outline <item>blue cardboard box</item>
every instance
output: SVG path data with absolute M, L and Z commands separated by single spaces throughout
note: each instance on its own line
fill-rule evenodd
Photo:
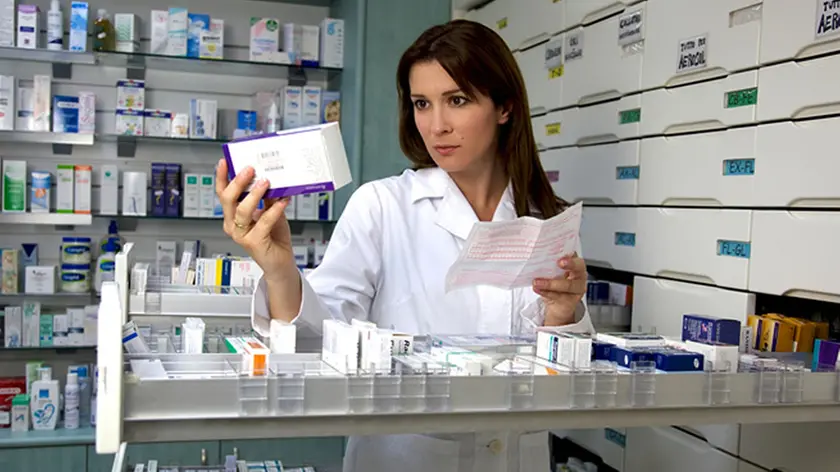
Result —
M 741 328 L 741 324 L 738 320 L 724 319 L 704 315 L 686 314 L 683 317 L 682 332 L 682 341 L 693 341 L 707 343 L 721 343 L 736 346 L 740 344 Z

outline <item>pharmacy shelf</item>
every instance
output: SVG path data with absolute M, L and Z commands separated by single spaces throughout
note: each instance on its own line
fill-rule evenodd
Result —
M 91 214 L 71 214 L 49 213 L 35 213 L 25 212 L 19 213 L 5 212 L 0 214 L 0 225 L 10 224 L 29 225 L 44 225 L 65 226 L 88 225 L 92 224 L 93 218 Z
M 47 306 L 81 306 L 88 305 L 96 301 L 96 294 L 92 292 L 88 293 L 65 293 L 43 294 L 29 294 L 25 293 L 11 294 L 0 294 L 0 306 L 13 305 L 20 305 L 25 301 L 35 301 Z
M 7 448 L 16 448 L 77 445 L 91 445 L 95 443 L 95 428 L 91 427 L 81 427 L 77 429 L 65 429 L 60 426 L 56 430 L 39 431 L 13 432 L 9 429 L 0 429 L 0 449 Z
M 148 292 L 129 295 L 129 315 L 136 316 L 150 315 L 216 317 L 250 317 L 252 295 L 250 290 L 230 289 L 215 287 L 194 287 L 193 292 Z
M 73 145 L 93 146 L 94 142 L 94 135 L 90 134 L 42 132 L 14 130 L 16 131 L 4 130 L 0 132 L 0 142 L 6 142 L 36 144 Z
M 43 49 L 30 49 L 11 47 L 0 47 L 0 60 L 15 60 L 31 62 L 59 63 L 68 64 L 93 65 L 96 63 L 96 59 L 91 53 L 81 53 L 66 51 L 59 51 Z

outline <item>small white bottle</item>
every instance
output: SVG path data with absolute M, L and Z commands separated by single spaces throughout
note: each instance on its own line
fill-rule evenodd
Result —
M 51 0 L 51 5 L 47 15 L 47 48 L 50 50 L 62 50 L 63 48 L 64 29 L 63 16 L 62 12 L 60 8 L 59 0 Z
M 67 382 L 65 386 L 64 403 L 64 425 L 65 429 L 79 429 L 80 414 L 79 410 L 80 402 L 80 391 L 78 381 L 78 375 L 75 373 L 68 373 L 67 378 Z
M 30 407 L 32 430 L 54 430 L 56 426 L 59 415 L 59 388 L 58 381 L 52 379 L 50 367 L 43 367 L 38 369 L 39 379 L 33 382 L 31 386 L 30 401 Z
M 101 293 L 102 282 L 114 281 L 115 273 L 115 258 L 118 249 L 114 240 L 109 239 L 107 243 L 104 245 L 103 252 L 97 259 L 94 281 L 96 293 Z

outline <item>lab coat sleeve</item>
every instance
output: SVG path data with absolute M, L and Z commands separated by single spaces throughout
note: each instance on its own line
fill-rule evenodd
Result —
M 518 323 L 520 334 L 531 334 L 535 332 L 537 328 L 543 326 L 545 319 L 545 308 L 542 298 L 531 290 L 527 292 L 528 300 L 524 306 L 518 314 L 519 318 Z M 594 333 L 595 329 L 590 316 L 586 302 L 584 297 L 577 306 L 575 312 L 575 322 L 569 325 L 554 327 L 557 330 L 561 331 L 585 333 Z M 578 242 L 576 253 L 583 258 L 580 242 Z
M 381 263 L 382 205 L 375 184 L 365 184 L 353 193 L 337 223 L 321 264 L 305 277 L 301 276 L 302 301 L 300 311 L 293 321 L 298 327 L 299 335 L 321 335 L 323 320 L 331 318 L 349 321 L 354 318 L 366 320 L 379 282 Z M 269 335 L 270 317 L 265 281 L 261 278 L 258 283 L 252 301 L 252 324 L 255 331 L 264 336 Z

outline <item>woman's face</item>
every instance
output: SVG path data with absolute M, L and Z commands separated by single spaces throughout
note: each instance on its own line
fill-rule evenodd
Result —
M 437 61 L 416 63 L 411 69 L 409 76 L 410 93 L 414 108 L 414 118 L 427 150 L 437 165 L 444 170 L 450 173 L 473 171 L 483 166 L 491 166 L 496 156 L 496 136 L 499 125 L 508 121 L 508 113 L 496 107 L 489 97 L 478 95 L 472 100 L 467 96 Z

